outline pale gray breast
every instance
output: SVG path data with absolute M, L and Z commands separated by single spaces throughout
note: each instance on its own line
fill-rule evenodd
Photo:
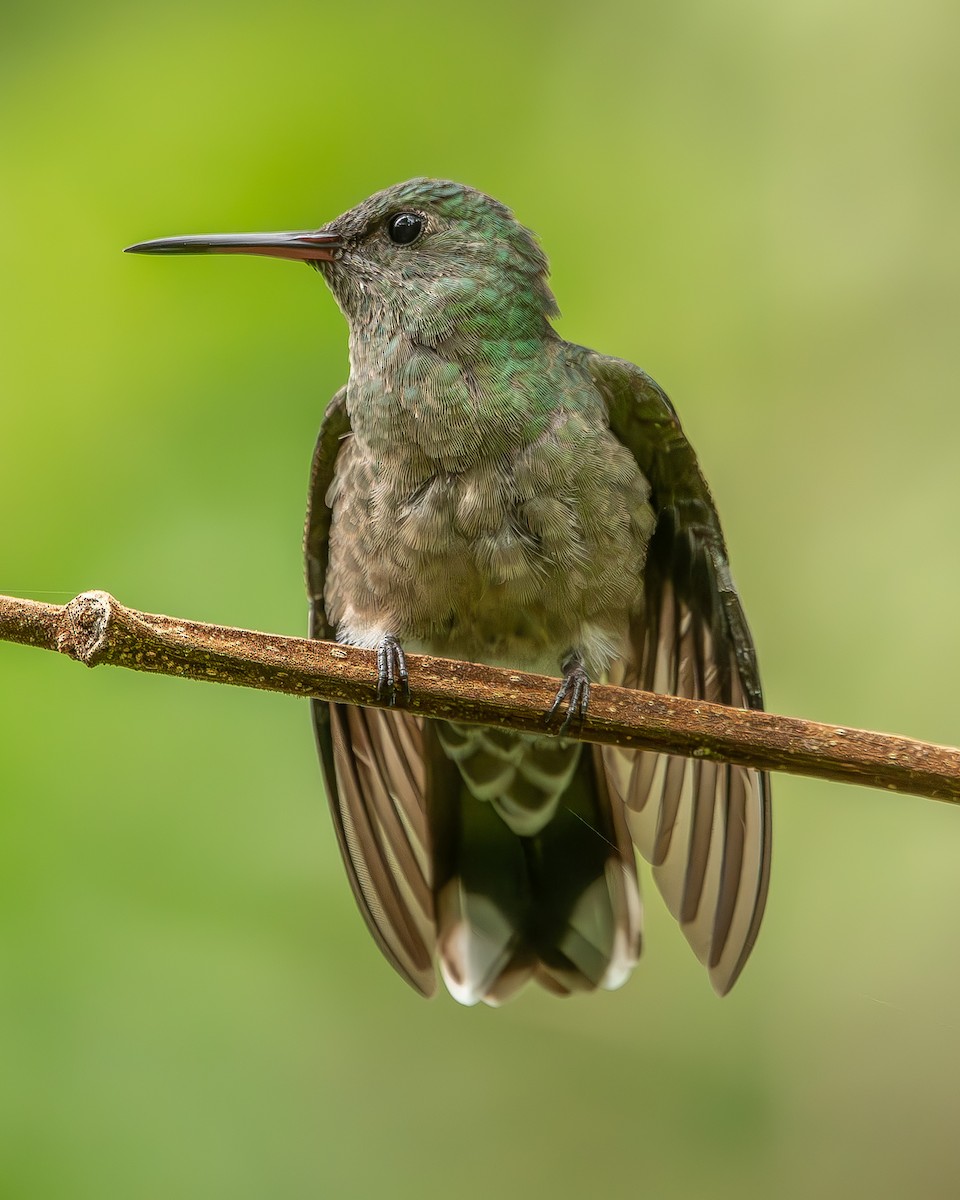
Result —
M 328 612 L 335 623 L 349 613 L 378 628 L 386 616 L 392 633 L 436 652 L 520 664 L 545 652 L 560 653 L 579 642 L 584 625 L 621 630 L 640 596 L 644 555 L 653 522 L 648 487 L 631 455 L 604 429 L 591 428 L 574 413 L 560 413 L 544 435 L 513 453 L 482 460 L 457 473 L 416 471 L 401 447 L 394 458 L 373 462 L 353 439 L 343 447 L 328 502 L 333 506 Z

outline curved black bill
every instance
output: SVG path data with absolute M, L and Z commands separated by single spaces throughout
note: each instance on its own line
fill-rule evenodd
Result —
M 339 236 L 325 231 L 313 231 L 232 234 L 194 235 L 156 239 L 135 244 L 125 248 L 125 253 L 168 254 L 239 253 L 311 261 L 333 261 L 340 246 Z

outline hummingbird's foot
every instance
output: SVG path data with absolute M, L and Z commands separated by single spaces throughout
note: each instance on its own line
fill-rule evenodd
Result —
M 378 700 L 384 701 L 390 706 L 405 702 L 410 696 L 408 673 L 404 654 L 397 638 L 391 634 L 386 634 L 377 645 Z
M 551 706 L 545 716 L 545 724 L 559 734 L 565 733 L 574 721 L 581 723 L 586 716 L 590 693 L 590 681 L 582 660 L 579 654 L 573 654 L 562 664 L 563 674 L 563 681 Z M 556 725 L 558 718 L 560 723 Z

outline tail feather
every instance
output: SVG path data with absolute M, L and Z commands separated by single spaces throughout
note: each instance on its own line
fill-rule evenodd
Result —
M 500 1004 L 531 978 L 555 994 L 616 987 L 625 981 L 639 955 L 641 911 L 633 846 L 618 806 L 612 806 L 602 773 L 596 769 L 594 752 L 584 749 L 551 819 L 531 837 L 516 833 L 491 801 L 477 799 L 461 776 L 458 792 L 432 812 L 438 956 L 443 977 L 452 995 L 463 1004 Z

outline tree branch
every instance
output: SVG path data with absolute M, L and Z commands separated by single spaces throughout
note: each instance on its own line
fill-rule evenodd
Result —
M 377 707 L 375 652 L 330 643 L 209 625 L 125 608 L 105 592 L 83 592 L 64 607 L 0 595 L 0 639 L 62 652 L 90 667 L 105 663 L 137 670 Z M 592 742 L 659 751 L 870 786 L 960 803 L 960 750 L 889 735 L 627 689 L 595 685 L 583 727 L 565 735 Z M 425 656 L 409 655 L 411 710 L 424 716 L 545 733 L 543 718 L 556 693 L 557 679 Z

